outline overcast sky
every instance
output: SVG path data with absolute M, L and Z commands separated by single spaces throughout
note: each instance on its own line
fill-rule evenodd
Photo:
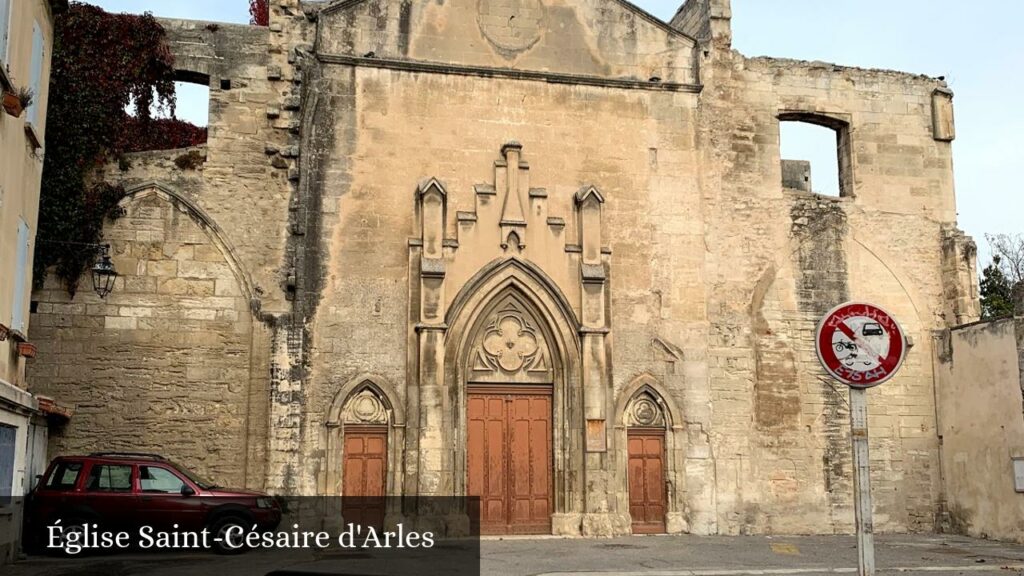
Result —
M 1017 173 L 1024 167 L 1024 118 L 1020 104 L 1024 86 L 1024 43 L 1019 41 L 1019 29 L 1024 22 L 1024 2 L 1017 0 L 811 0 L 732 0 L 734 47 L 747 56 L 765 55 L 832 62 L 845 65 L 902 70 L 934 76 L 944 76 L 956 95 L 957 140 L 954 144 L 954 168 L 956 175 L 960 226 L 976 239 L 982 252 L 981 265 L 989 258 L 985 233 L 1024 233 L 1024 193 Z M 93 0 L 108 11 L 135 12 L 150 11 L 159 16 L 248 23 L 248 0 Z M 826 175 L 836 172 L 833 136 L 813 128 L 784 131 L 783 157 L 812 160 L 815 189 L 833 194 L 837 183 Z M 206 94 L 192 86 L 183 86 L 179 92 L 179 116 L 200 124 L 206 124 Z M 663 20 L 671 18 L 680 3 L 669 0 L 639 0 L 635 3 Z

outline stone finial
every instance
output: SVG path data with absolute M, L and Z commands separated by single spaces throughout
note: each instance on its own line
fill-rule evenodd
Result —
M 602 205 L 605 201 L 603 194 L 594 186 L 590 185 L 586 185 L 577 191 L 574 197 L 577 206 L 584 204 L 588 199 L 593 198 Z
M 506 179 L 506 189 L 499 192 L 504 192 L 504 198 L 501 222 L 526 225 L 525 212 L 520 190 L 522 150 L 523 146 L 518 142 L 512 141 L 503 145 L 501 151 L 507 168 Z M 503 238 L 508 236 L 503 232 Z
M 502 146 L 501 150 L 501 154 L 507 158 L 507 153 L 511 150 L 520 151 L 523 149 L 523 145 L 519 142 L 514 140 L 506 143 Z

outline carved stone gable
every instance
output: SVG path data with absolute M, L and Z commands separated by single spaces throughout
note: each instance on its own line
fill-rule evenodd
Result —
M 549 189 L 531 186 L 531 166 L 524 157 L 524 146 L 512 140 L 502 145 L 500 157 L 493 161 L 492 181 L 473 185 L 473 209 L 455 212 L 455 237 L 449 236 L 448 210 L 449 192 L 438 178 L 428 178 L 420 182 L 417 192 L 418 237 L 410 239 L 410 250 L 423 282 L 419 306 L 421 325 L 442 326 L 444 313 L 443 304 L 445 279 L 452 270 L 458 270 L 463 262 L 475 270 L 482 264 L 501 258 L 514 258 L 537 265 L 556 282 L 566 294 L 578 294 L 580 279 L 590 287 L 586 301 L 579 302 L 583 323 L 586 328 L 605 329 L 603 284 L 607 281 L 611 253 L 602 240 L 604 194 L 591 184 L 584 185 L 572 198 L 565 198 L 566 186 L 561 184 L 561 192 L 550 192 L 555 202 L 572 204 L 572 212 L 558 217 L 549 213 Z M 455 277 L 464 277 L 468 270 L 461 270 Z M 459 191 L 452 190 L 453 197 L 459 197 Z

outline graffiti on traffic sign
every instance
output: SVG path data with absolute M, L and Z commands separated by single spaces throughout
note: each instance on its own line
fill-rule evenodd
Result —
M 846 385 L 857 388 L 868 388 L 876 386 L 892 378 L 903 363 L 907 348 L 904 332 L 895 318 L 880 307 L 870 304 L 853 302 L 841 305 L 830 311 L 818 325 L 815 340 L 817 354 L 824 368 L 835 378 Z

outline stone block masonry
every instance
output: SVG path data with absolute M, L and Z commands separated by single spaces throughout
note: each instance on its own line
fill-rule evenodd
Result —
M 122 201 L 125 214 L 104 231 L 119 275 L 113 293 L 104 301 L 85 288 L 72 299 L 52 276 L 36 295 L 36 335 L 47 364 L 38 371 L 48 393 L 74 403 L 76 415 L 52 441 L 57 454 L 99 451 L 152 451 L 164 454 L 227 485 L 243 485 L 246 481 L 246 449 L 253 314 L 230 264 L 184 202 L 155 187 L 136 190 Z
M 371 0 L 327 4 L 274 0 L 269 29 L 166 20 L 180 67 L 211 85 L 210 140 L 197 170 L 178 170 L 174 151 L 135 156 L 129 169 L 110 166 L 106 174 L 134 191 L 123 201 L 127 214 L 105 228 L 124 276 L 106 303 L 46 286 L 35 295 L 41 354 L 31 367 L 38 390 L 79 406 L 74 420 L 53 442 L 59 452 L 131 447 L 161 451 L 217 478 L 286 494 L 354 494 L 372 484 L 391 494 L 436 495 L 476 493 L 493 498 L 488 531 L 599 535 L 651 530 L 708 534 L 847 532 L 853 521 L 845 392 L 828 385 L 813 353 L 813 331 L 820 314 L 846 299 L 872 300 L 897 315 L 916 343 L 901 374 L 870 396 L 877 524 L 884 531 L 931 531 L 943 501 L 930 334 L 977 317 L 972 241 L 956 231 L 951 149 L 952 99 L 941 80 L 909 74 L 740 55 L 732 50 L 727 0 L 690 0 L 670 25 L 618 0 L 407 3 Z M 802 186 L 785 186 L 778 123 L 795 119 L 836 130 L 843 192 L 837 199 L 814 194 L 799 165 Z M 497 429 L 531 434 L 527 449 L 503 449 L 482 434 Z M 456 534 L 466 526 L 465 515 L 423 512 L 431 527 Z M 528 485 L 530 514 L 515 514 L 506 495 Z M 382 436 L 371 479 L 358 447 Z M 480 462 L 508 462 L 506 479 Z

